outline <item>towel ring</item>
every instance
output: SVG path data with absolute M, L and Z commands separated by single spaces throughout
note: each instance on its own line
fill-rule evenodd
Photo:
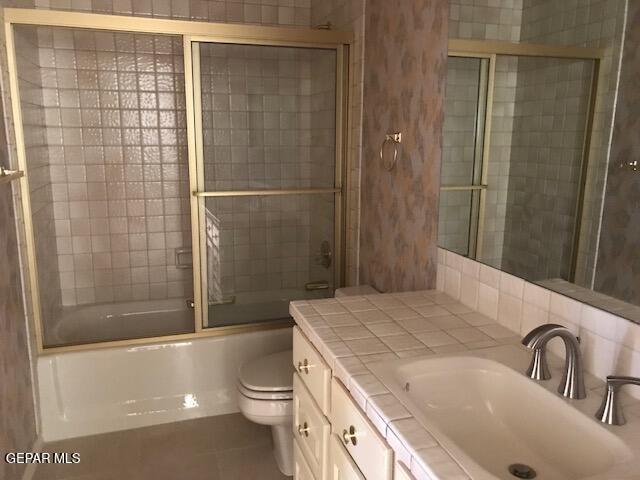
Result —
M 392 171 L 397 162 L 398 154 L 398 146 L 402 140 L 402 135 L 399 131 L 398 133 L 386 134 L 380 150 L 380 159 L 384 168 L 388 171 Z M 392 142 L 394 146 L 394 150 L 393 157 L 391 162 L 386 162 L 384 156 L 384 148 L 388 142 Z

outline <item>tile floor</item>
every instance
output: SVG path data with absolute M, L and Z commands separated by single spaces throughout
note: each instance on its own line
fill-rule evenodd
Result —
M 80 464 L 58 465 L 39 465 L 33 480 L 247 480 L 251 479 L 270 480 L 280 480 L 289 479 L 279 472 L 272 453 L 272 442 L 269 428 L 251 423 L 239 414 L 231 414 L 99 435 L 49 443 L 42 450 L 48 452 L 78 452 L 82 455 Z

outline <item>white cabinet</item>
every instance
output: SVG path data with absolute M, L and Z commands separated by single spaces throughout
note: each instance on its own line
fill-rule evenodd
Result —
M 402 462 L 396 462 L 394 470 L 394 480 L 415 480 L 414 476 L 410 472 L 409 468 Z
M 302 480 L 391 480 L 393 475 L 393 451 L 352 398 L 346 389 L 336 378 L 332 378 L 332 372 L 319 353 L 298 327 L 294 327 L 293 362 L 297 371 L 294 375 L 293 392 L 294 419 L 293 424 L 293 432 L 295 439 L 295 478 Z
M 294 440 L 294 480 L 316 480 L 308 464 L 303 455 L 298 443 L 298 440 Z
M 388 480 L 392 478 L 393 452 L 384 439 L 369 421 L 365 414 L 350 396 L 348 392 L 338 379 L 333 378 L 331 387 L 332 397 L 332 409 L 331 416 L 332 432 L 340 438 L 345 448 L 363 473 L 367 480 Z
M 328 444 L 331 427 L 329 422 L 319 409 L 311 395 L 302 382 L 297 372 L 294 376 L 294 383 L 293 404 L 294 410 L 293 433 L 313 475 L 318 480 L 324 480 L 326 476 L 326 466 L 328 459 Z
M 298 327 L 294 327 L 293 338 L 293 364 L 301 378 L 322 411 L 326 416 L 329 412 L 331 371 L 330 367 L 325 363 L 321 355 L 304 335 Z
M 336 435 L 332 435 L 330 440 L 329 471 L 328 480 L 365 480 L 365 478 L 360 471 L 348 453 L 343 446 L 340 439 Z

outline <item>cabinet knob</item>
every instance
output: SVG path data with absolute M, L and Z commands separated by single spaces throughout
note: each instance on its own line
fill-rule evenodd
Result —
M 309 435 L 309 428 L 307 422 L 305 422 L 302 424 L 297 426 L 298 435 L 308 437 Z
M 309 372 L 310 365 L 309 364 L 308 359 L 305 358 L 304 361 L 300 362 L 298 362 L 298 370 L 301 374 L 302 373 L 308 374 Z
M 357 440 L 354 426 L 350 426 L 348 430 L 344 429 L 342 434 L 342 438 L 345 445 L 347 445 L 351 442 L 355 447 L 357 444 Z

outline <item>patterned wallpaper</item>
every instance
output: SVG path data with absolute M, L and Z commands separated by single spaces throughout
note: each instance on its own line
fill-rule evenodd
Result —
M 15 212 L 13 203 L 18 191 L 6 184 L 0 186 L 0 395 L 0 458 L 4 459 L 5 451 L 30 451 L 37 435 L 36 416 L 33 403 L 29 345 L 30 341 L 23 306 Z M 2 78 L 2 98 L 0 104 L 0 164 L 6 167 L 14 164 L 9 160 L 15 155 L 13 137 L 10 133 L 11 119 L 10 112 L 4 110 L 9 103 L 9 96 L 4 87 L 7 85 L 7 67 L 4 43 L 4 30 L 0 34 L 0 74 Z M 0 460 L 0 478 L 4 480 L 17 480 L 23 477 L 24 465 L 10 465 Z M 0 7 L 29 7 L 29 1 L 19 1 L 1 0 Z M 0 21 L 3 16 L 0 10 Z
M 33 408 L 27 332 L 24 317 L 17 247 L 15 224 L 12 201 L 11 188 L 6 184 L 0 186 L 0 289 L 1 293 L 0 298 L 0 454 L 3 458 L 6 451 L 24 451 L 29 450 L 35 438 L 35 416 Z M 0 478 L 10 480 L 20 478 L 23 468 L 19 465 L 9 465 L 0 460 Z M 0 135 L 2 144 L 1 163 L 6 163 L 6 136 Z
M 394 291 L 431 288 L 435 286 L 436 272 L 438 204 L 442 142 L 443 107 L 446 74 L 448 3 L 443 0 L 432 1 L 394 2 L 372 0 L 367 3 L 366 16 L 363 139 L 363 171 L 362 190 L 360 282 L 384 291 Z M 382 167 L 378 154 L 385 133 L 399 130 L 403 135 L 402 154 L 395 169 L 389 173 Z
M 616 112 L 601 234 L 594 289 L 598 291 L 635 304 L 640 304 L 640 260 L 638 253 L 640 246 L 640 174 L 619 167 L 622 162 L 638 161 L 640 153 L 640 140 L 638 136 L 640 121 L 638 114 L 640 107 L 640 91 L 637 80 L 640 73 L 640 51 L 637 47 L 640 43 L 640 2 L 629 2 L 629 7 L 620 81 L 620 86 Z

